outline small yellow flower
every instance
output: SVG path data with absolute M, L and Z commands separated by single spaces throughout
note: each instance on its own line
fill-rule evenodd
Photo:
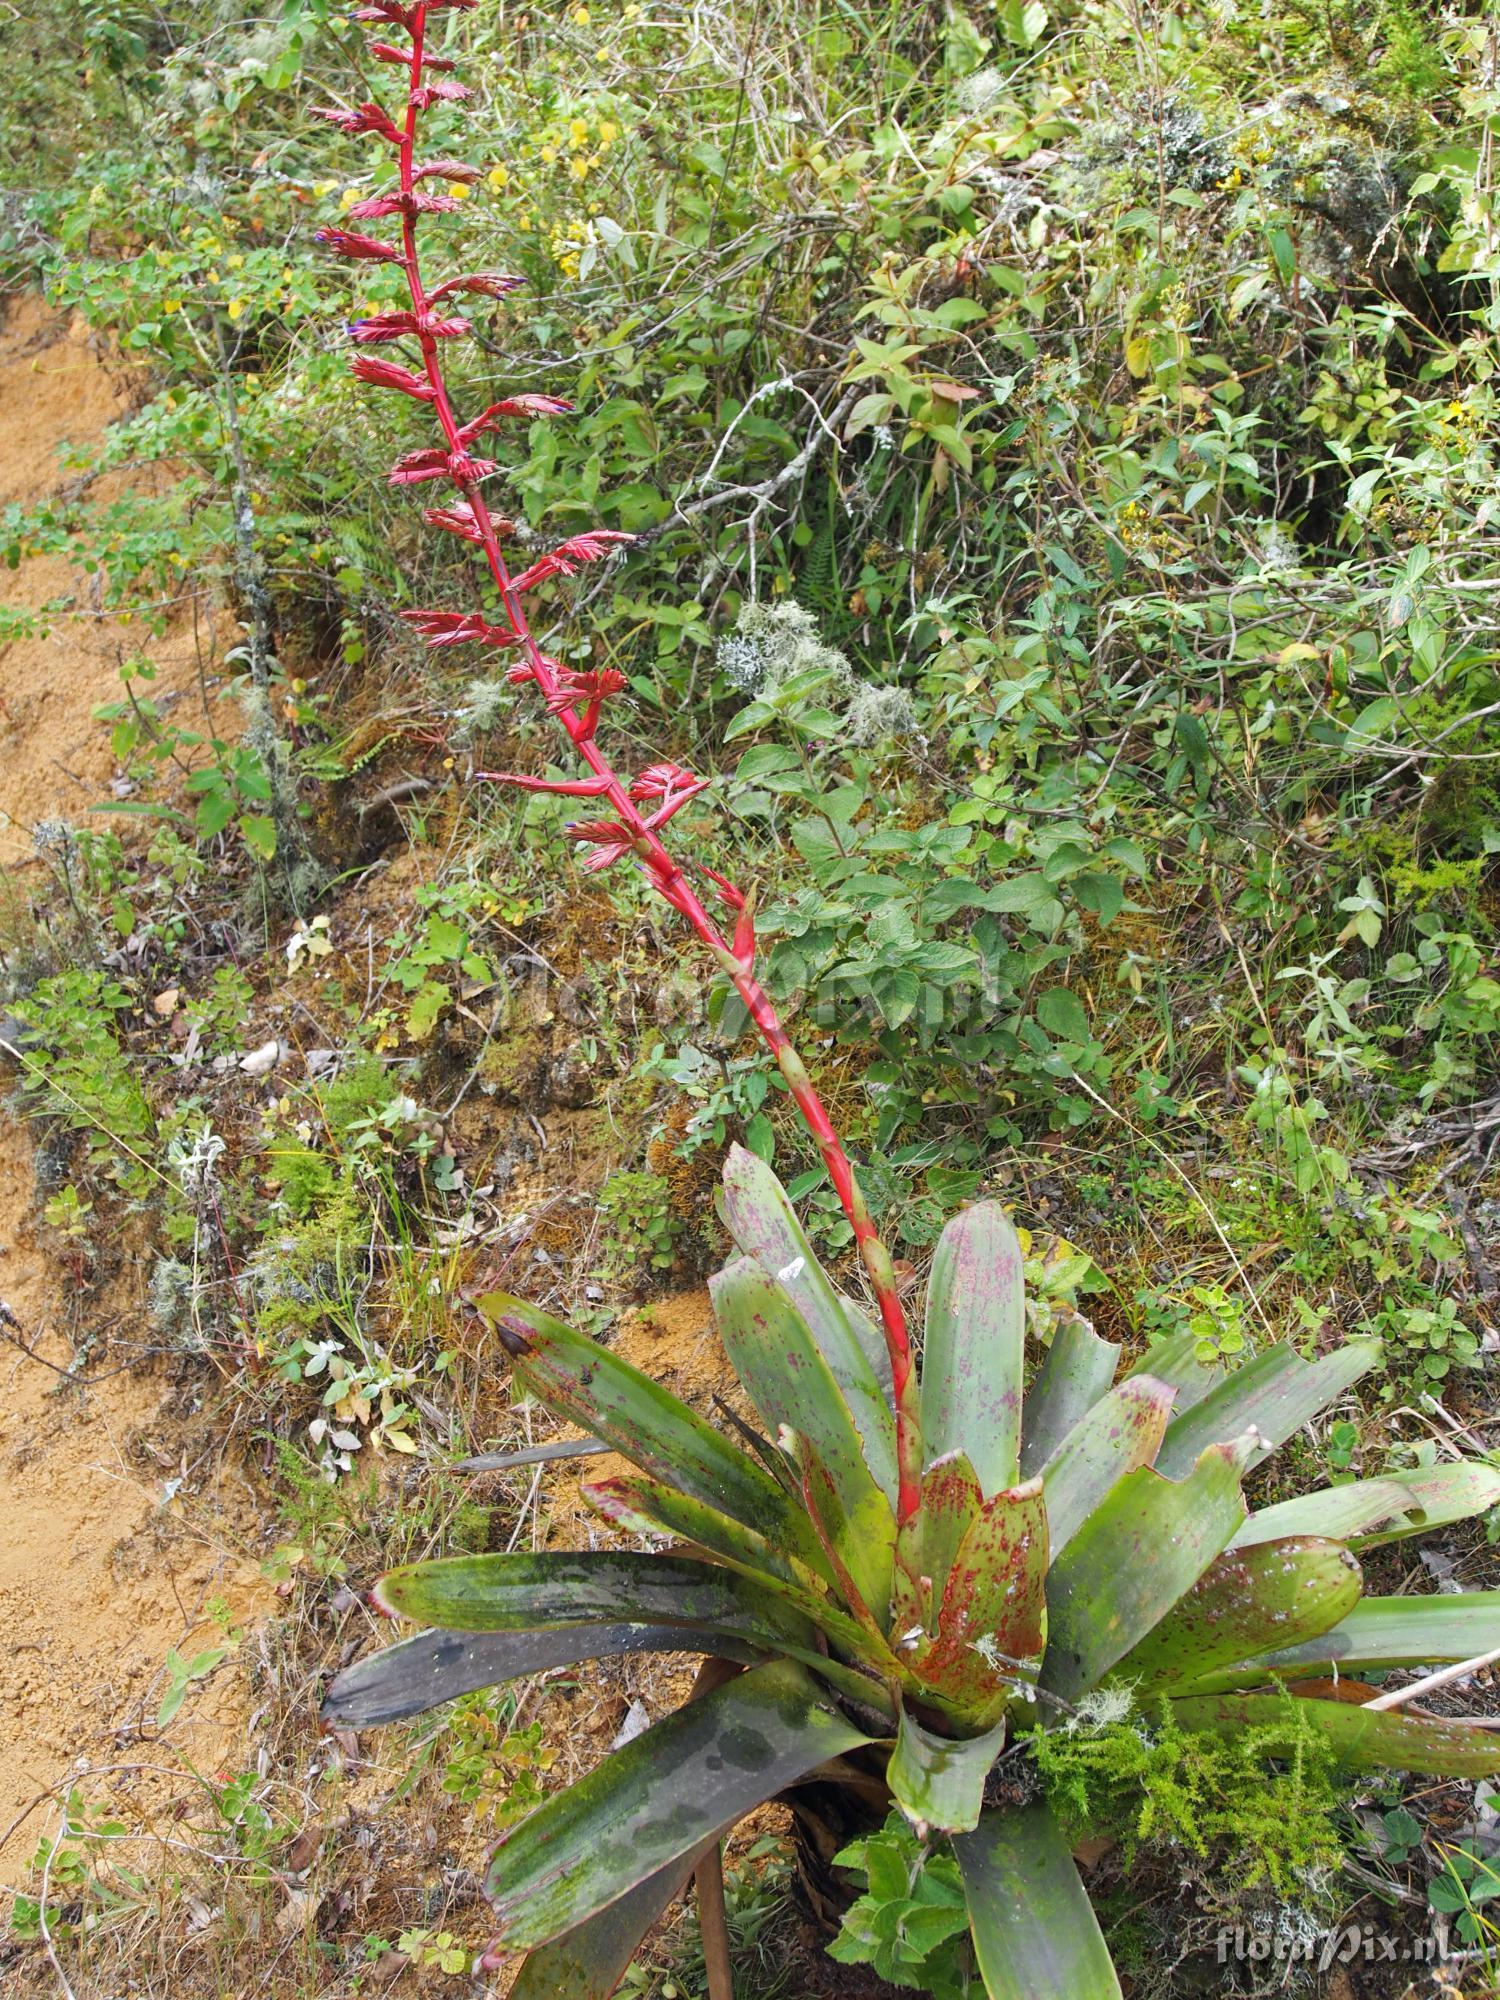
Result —
M 237 253 L 230 256 L 225 260 L 227 267 L 232 270 L 237 270 L 243 267 L 245 260 L 242 254 Z
M 570 172 L 573 179 L 580 182 L 586 178 L 589 170 L 589 162 L 581 157 L 575 157 L 570 163 Z
M 585 27 L 590 24 L 591 16 L 588 7 L 583 5 L 577 5 L 572 11 L 572 20 L 577 26 Z
M 245 302 L 243 298 L 235 298 L 229 302 L 227 313 L 230 320 L 235 321 L 242 317 L 245 309 Z
M 510 177 L 510 169 L 503 163 L 499 163 L 491 169 L 487 177 L 489 185 L 498 190 L 502 190 L 509 185 Z
M 181 307 L 181 301 L 174 297 L 163 299 L 161 308 L 164 313 L 169 314 L 179 311 Z
M 605 120 L 599 125 L 599 140 L 602 145 L 609 146 L 615 141 L 619 134 L 619 128 L 613 121 Z
M 469 198 L 470 190 L 467 184 L 451 181 L 448 185 L 448 192 L 454 199 L 465 200 Z
M 540 157 L 543 162 L 550 165 L 557 160 L 557 148 L 551 144 L 543 146 L 540 150 Z
M 574 149 L 579 149 L 587 144 L 589 137 L 589 128 L 586 121 L 574 118 L 569 124 L 569 131 L 570 143 Z

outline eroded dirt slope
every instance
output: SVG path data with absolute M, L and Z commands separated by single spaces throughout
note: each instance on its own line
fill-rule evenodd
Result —
M 15 1325 L 0 1329 L 0 1881 L 18 1883 L 41 1835 L 55 1826 L 62 1787 L 86 1765 L 93 1795 L 165 1782 L 124 1766 L 213 1769 L 234 1756 L 242 1704 L 235 1654 L 195 1688 L 165 1735 L 154 1728 L 170 1648 L 190 1655 L 222 1641 L 208 1607 L 239 1627 L 264 1597 L 257 1568 L 196 1503 L 219 1470 L 181 1461 L 182 1424 L 165 1414 L 170 1375 L 146 1355 L 151 1340 L 140 1301 L 145 1271 L 127 1252 L 106 1296 L 86 1296 L 39 1219 L 29 1131 L 0 1109 L 0 1297 Z M 114 765 L 93 707 L 118 695 L 118 662 L 140 644 L 137 632 L 90 616 L 0 650 L 0 866 L 23 886 L 34 869 L 32 827 L 54 813 L 78 821 L 108 793 Z M 125 404 L 125 389 L 78 328 L 28 299 L 12 303 L 0 329 L 0 503 L 33 503 L 63 489 L 58 445 L 86 446 Z M 0 571 L 0 603 L 35 607 L 79 590 L 79 574 L 50 556 Z M 153 650 L 167 688 L 193 679 L 192 633 L 181 620 Z M 99 1348 L 80 1368 L 86 1387 L 57 1374 L 93 1335 Z

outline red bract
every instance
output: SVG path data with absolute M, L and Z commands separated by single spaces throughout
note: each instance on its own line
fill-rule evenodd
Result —
M 433 402 L 436 392 L 430 381 L 417 376 L 409 369 L 373 356 L 360 355 L 352 362 L 352 371 L 355 376 L 368 384 L 394 389 L 420 401 Z
M 486 479 L 498 469 L 494 461 L 473 459 L 463 452 L 448 453 L 439 448 L 418 450 L 402 455 L 388 475 L 391 484 L 398 485 L 421 483 L 445 476 L 459 483 Z
M 523 286 L 525 282 L 523 278 L 503 272 L 462 274 L 447 280 L 434 287 L 428 295 L 430 304 L 455 292 L 465 292 L 500 298 Z M 559 404 L 564 409 L 571 409 L 571 404 L 562 404 L 560 399 L 548 399 Z
M 614 669 L 580 671 L 564 670 L 557 676 L 556 685 L 547 692 L 547 705 L 549 713 L 560 714 L 581 703 L 596 707 L 604 698 L 622 691 L 627 684 L 624 675 Z
M 514 588 L 520 593 L 553 576 L 571 576 L 580 567 L 603 559 L 614 545 L 631 543 L 636 537 L 619 531 L 596 530 L 576 537 L 552 551 L 513 579 Z
M 421 193 L 418 182 L 435 178 L 470 184 L 479 170 L 445 158 L 414 165 L 420 115 L 438 101 L 461 103 L 470 92 L 445 74 L 452 62 L 426 55 L 428 17 L 443 11 L 467 11 L 477 0 L 375 0 L 357 9 L 356 20 L 396 23 L 413 38 L 409 53 L 377 40 L 375 59 L 408 69 L 402 131 L 377 105 L 321 113 L 350 133 L 373 131 L 398 144 L 399 188 L 354 205 L 352 218 L 401 216 L 401 260 L 410 293 L 410 311 L 380 313 L 353 323 L 349 335 L 361 345 L 412 339 L 420 352 L 420 372 L 360 356 L 353 366 L 361 379 L 433 405 L 444 443 L 404 454 L 391 475 L 400 486 L 446 477 L 459 489 L 451 505 L 424 510 L 428 523 L 480 547 L 509 624 L 492 626 L 478 612 L 418 611 L 405 616 L 435 646 L 472 642 L 518 648 L 521 657 L 506 677 L 514 686 L 536 684 L 549 714 L 558 718 L 590 775 L 572 782 L 492 774 L 523 789 L 606 800 L 614 816 L 569 828 L 591 871 L 633 854 L 668 907 L 680 913 L 732 983 L 771 1053 L 813 1139 L 852 1229 L 881 1316 L 893 1384 L 900 1525 L 918 1510 L 922 1465 L 911 1347 L 891 1260 L 877 1234 L 847 1156 L 766 992 L 754 976 L 753 900 L 710 866 L 699 865 L 737 918 L 732 941 L 722 935 L 685 871 L 663 844 L 660 833 L 707 782 L 670 761 L 654 763 L 629 786 L 618 774 L 596 739 L 603 703 L 627 685 L 618 669 L 567 669 L 539 647 L 524 609 L 524 592 L 543 581 L 600 560 L 633 538 L 617 530 L 590 530 L 565 542 L 513 577 L 499 549 L 514 524 L 490 515 L 479 483 L 495 466 L 468 458 L 466 446 L 506 417 L 555 417 L 571 408 L 563 399 L 526 392 L 503 398 L 467 421 L 455 412 L 439 343 L 470 332 L 468 320 L 438 316 L 437 301 L 460 291 L 500 298 L 519 282 L 501 272 L 466 274 L 427 290 L 418 259 L 418 228 L 424 217 L 458 208 L 454 196 Z M 330 232 L 331 244 L 372 242 L 341 232 Z M 344 249 L 344 255 L 385 255 L 385 249 Z
M 446 213 L 456 211 L 462 204 L 454 196 L 404 192 L 367 198 L 354 204 L 348 212 L 354 219 L 376 219 L 399 214 L 409 216 L 425 213 Z
M 520 636 L 513 628 L 491 626 L 477 614 L 468 614 L 449 611 L 410 610 L 400 613 L 400 617 L 426 636 L 429 645 L 435 647 L 474 642 L 496 647 L 505 647 L 518 643 Z
M 335 228 L 325 228 L 315 233 L 315 241 L 348 258 L 373 261 L 400 261 L 402 253 L 397 246 L 375 238 Z
M 441 159 L 413 169 L 411 177 L 414 183 L 433 177 L 441 178 L 458 184 L 473 185 L 481 178 L 482 169 L 454 160 Z
M 633 781 L 629 789 L 631 798 L 639 803 L 666 798 L 682 792 L 689 796 L 706 788 L 710 781 L 694 775 L 675 763 L 665 762 L 650 766 Z
M 446 508 L 424 510 L 424 518 L 428 524 L 483 546 L 485 534 L 475 510 L 465 501 Z M 514 530 L 514 524 L 506 521 L 490 518 L 487 525 L 496 537 L 508 537 Z
M 353 111 L 339 107 L 313 107 L 311 115 L 326 119 L 351 135 L 374 132 L 393 144 L 400 145 L 401 134 L 390 118 L 379 105 L 367 103 Z
M 469 332 L 471 323 L 461 318 L 443 319 L 426 312 L 419 315 L 406 312 L 388 312 L 349 323 L 348 330 L 351 339 L 363 344 L 381 344 L 414 335 L 427 339 L 459 337 Z
M 409 95 L 409 104 L 418 112 L 427 110 L 433 102 L 441 100 L 459 101 L 467 98 L 472 94 L 466 85 L 444 78 L 435 83 L 413 89 Z

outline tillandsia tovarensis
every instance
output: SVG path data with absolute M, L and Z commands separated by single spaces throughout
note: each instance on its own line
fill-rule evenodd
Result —
M 481 170 L 460 160 L 418 160 L 421 115 L 439 100 L 461 104 L 471 95 L 448 59 L 429 52 L 429 25 L 435 15 L 473 9 L 478 0 L 377 0 L 356 10 L 355 20 L 405 32 L 408 47 L 372 37 L 372 57 L 406 72 L 405 108 L 399 120 L 374 101 L 316 111 L 351 135 L 371 135 L 397 154 L 398 186 L 354 204 L 348 215 L 361 223 L 400 220 L 400 243 L 339 228 L 320 230 L 318 240 L 345 258 L 399 264 L 410 294 L 410 311 L 387 311 L 350 323 L 349 336 L 357 345 L 415 349 L 414 366 L 361 353 L 352 364 L 358 379 L 430 405 L 445 443 L 402 454 L 389 473 L 395 486 L 444 483 L 451 496 L 423 511 L 427 522 L 480 548 L 504 610 L 504 623 L 489 623 L 479 612 L 416 610 L 401 614 L 435 647 L 476 644 L 517 654 L 509 681 L 536 689 L 591 775 L 555 781 L 512 773 L 480 773 L 494 782 L 596 802 L 611 815 L 572 823 L 569 836 L 589 852 L 584 865 L 596 871 L 633 857 L 665 901 L 681 915 L 727 975 L 768 1047 L 819 1151 L 851 1227 L 879 1312 L 891 1373 L 899 1473 L 898 1519 L 907 1520 L 919 1505 L 921 1454 L 911 1340 L 890 1256 L 876 1229 L 845 1149 L 756 972 L 755 898 L 705 864 L 679 861 L 663 839 L 669 821 L 709 783 L 672 762 L 655 763 L 631 780 L 617 771 L 598 736 L 605 704 L 627 686 L 617 669 L 570 669 L 546 653 L 536 639 L 524 601 L 536 587 L 603 559 L 632 536 L 601 528 L 574 536 L 518 572 L 511 571 L 502 549 L 515 524 L 490 512 L 483 489 L 499 468 L 470 449 L 508 419 L 565 416 L 573 405 L 559 397 L 523 393 L 501 399 L 465 420 L 453 408 L 442 357 L 444 344 L 471 333 L 470 322 L 451 306 L 465 295 L 501 300 L 524 281 L 499 270 L 455 275 L 428 287 L 421 264 L 418 229 L 424 218 L 460 208 L 456 195 L 431 191 L 433 183 L 473 184 Z M 697 873 L 734 918 L 730 936 L 721 931 L 693 883 Z
M 1500 1470 L 1460 1459 L 1399 1469 L 1248 1509 L 1246 1475 L 1346 1394 L 1380 1356 L 1372 1342 L 1350 1342 L 1311 1357 L 1274 1342 L 1232 1368 L 1202 1365 L 1192 1329 L 1159 1343 L 1116 1380 L 1122 1352 L 1070 1311 L 1056 1314 L 1039 1360 L 1029 1355 L 1022 1251 L 1001 1204 L 977 1201 L 946 1223 L 927 1278 L 920 1380 L 892 1271 L 842 1147 L 757 975 L 753 895 L 668 849 L 668 828 L 706 781 L 669 761 L 623 777 L 599 740 L 621 673 L 566 668 L 539 645 L 525 609 L 532 592 L 630 539 L 604 530 L 580 534 L 513 575 L 501 551 L 512 530 L 483 497 L 498 468 L 470 448 L 506 420 L 566 414 L 561 398 L 514 394 L 460 419 L 441 364 L 445 345 L 470 331 L 454 301 L 504 298 L 518 282 L 503 272 L 469 273 L 427 287 L 417 252 L 420 221 L 457 205 L 430 185 L 478 177 L 463 161 L 416 159 L 421 114 L 468 93 L 427 45 L 430 20 L 476 0 L 373 0 L 357 17 L 408 39 L 372 42 L 374 59 L 406 73 L 401 122 L 373 102 L 322 114 L 396 151 L 397 185 L 351 208 L 352 222 L 400 218 L 400 243 L 333 228 L 323 238 L 340 255 L 400 265 L 410 304 L 351 326 L 358 347 L 404 348 L 402 361 L 358 353 L 357 376 L 431 407 L 443 441 L 398 458 L 392 481 L 441 489 L 425 518 L 482 550 L 501 609 L 409 612 L 428 644 L 497 647 L 563 728 L 587 773 L 565 781 L 490 772 L 495 781 L 591 802 L 572 834 L 595 869 L 631 858 L 715 957 L 778 1062 L 852 1224 L 882 1327 L 823 1270 L 786 1194 L 765 1162 L 736 1147 L 725 1166 L 723 1218 L 741 1254 L 713 1282 L 715 1320 L 757 1427 L 732 1411 L 733 1439 L 604 1344 L 508 1293 L 482 1297 L 523 1391 L 630 1462 L 581 1488 L 590 1505 L 634 1545 L 442 1557 L 389 1571 L 373 1593 L 378 1606 L 431 1628 L 353 1664 L 329 1688 L 324 1714 L 356 1729 L 397 1719 L 482 1687 L 635 1651 L 708 1655 L 694 1697 L 535 1808 L 498 1845 L 485 1880 L 508 1947 L 527 1952 L 511 2000 L 599 2000 L 615 1990 L 642 1938 L 694 1873 L 712 1908 L 719 1841 L 769 1798 L 790 1804 L 806 1872 L 835 1885 L 839 1847 L 899 1807 L 924 1844 L 958 1862 L 964 1905 L 936 1911 L 943 1937 L 961 1934 L 965 1990 L 997 2000 L 1120 2000 L 1121 1988 L 1061 1818 L 1039 1787 L 1038 1732 L 1128 1715 L 1130 1726 L 1231 1739 L 1252 1764 L 1297 1763 L 1311 1746 L 1340 1767 L 1479 1776 L 1500 1770 L 1500 1742 L 1483 1723 L 1424 1712 L 1415 1699 L 1500 1655 L 1500 1592 L 1366 1596 L 1361 1552 L 1500 1505 Z M 1432 1678 L 1379 1689 L 1367 1676 L 1445 1663 Z M 707 1960 L 712 2000 L 731 1991 L 723 1950 Z M 726 937 L 699 895 L 699 880 L 734 916 Z

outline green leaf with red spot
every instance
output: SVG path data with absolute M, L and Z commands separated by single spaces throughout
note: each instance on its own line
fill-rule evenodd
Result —
M 343 1670 L 328 1687 L 319 1715 L 328 1725 L 359 1730 L 418 1714 L 468 1693 L 587 1661 L 636 1652 L 701 1653 L 707 1648 L 750 1664 L 774 1646 L 778 1651 L 785 1644 L 768 1633 L 757 1643 L 708 1626 L 641 1623 L 637 1617 L 622 1617 L 612 1622 L 554 1624 L 530 1630 L 491 1632 L 428 1630 L 369 1655 Z
M 555 1626 L 630 1619 L 721 1630 L 768 1647 L 812 1644 L 814 1631 L 806 1612 L 776 1593 L 772 1580 L 753 1580 L 717 1565 L 689 1558 L 640 1552 L 587 1550 L 572 1552 L 515 1552 L 442 1558 L 396 1568 L 380 1577 L 373 1594 L 382 1609 L 454 1632 L 523 1632 Z
M 817 1568 L 823 1559 L 797 1500 L 759 1465 L 676 1398 L 628 1362 L 560 1321 L 505 1293 L 491 1293 L 478 1300 L 478 1309 L 502 1329 L 520 1385 L 550 1409 L 595 1435 L 646 1472 L 695 1496 Z
M 993 1721 L 1008 1692 L 1041 1658 L 1044 1636 L 1048 1534 L 1045 1505 L 1039 1481 L 1031 1481 L 993 1496 L 965 1534 L 955 1553 L 934 1632 L 909 1653 L 902 1649 L 902 1634 L 893 1634 L 899 1656 L 910 1660 L 911 1669 L 947 1711 L 981 1727 Z
M 1363 1580 L 1358 1562 L 1342 1545 L 1318 1538 L 1296 1536 L 1247 1548 L 1231 1548 L 1219 1555 L 1169 1614 L 1117 1663 L 1113 1677 L 1134 1682 L 1146 1691 L 1192 1686 L 1221 1668 L 1312 1639 L 1334 1627 L 1359 1600 Z
M 808 1441 L 838 1498 L 835 1542 L 839 1557 L 865 1604 L 880 1618 L 890 1599 L 896 1525 L 890 1499 L 866 1463 L 861 1432 L 826 1361 L 789 1296 L 750 1259 L 739 1259 L 711 1281 L 716 1318 L 731 1364 L 772 1431 L 790 1429 Z
M 697 1865 L 718 1846 L 717 1836 L 660 1870 L 582 1924 L 528 1954 L 509 1992 L 509 2000 L 607 2000 L 614 1994 L 646 1936 L 688 1886 Z
M 1047 1578 L 1047 1647 L 1039 1685 L 1068 1701 L 1086 1692 L 1167 1616 L 1230 1540 L 1245 1516 L 1241 1484 L 1246 1446 L 1213 1446 L 1206 1450 L 1186 1478 L 1173 1481 L 1146 1467 L 1125 1476 L 1070 1542 Z
M 1274 1675 L 1284 1680 L 1333 1671 L 1352 1674 L 1390 1669 L 1435 1667 L 1476 1658 L 1500 1645 L 1500 1592 L 1447 1592 L 1422 1596 L 1363 1597 L 1330 1628 L 1299 1644 L 1285 1644 L 1253 1661 L 1246 1658 L 1211 1677 L 1210 1686 L 1243 1688 Z
M 1202 1342 L 1195 1333 L 1184 1331 L 1152 1344 L 1127 1373 L 1127 1378 L 1147 1373 L 1175 1388 L 1174 1412 L 1178 1417 L 1197 1406 L 1225 1378 L 1226 1370 L 1221 1363 L 1204 1364 L 1198 1357 Z
M 872 1466 L 895 1465 L 895 1449 L 889 1359 L 881 1333 L 858 1308 L 842 1296 L 820 1264 L 781 1183 L 769 1166 L 741 1146 L 733 1145 L 723 1173 L 722 1200 L 724 1219 L 738 1247 L 786 1290 L 807 1323 L 863 1429 Z
M 1019 1471 L 1027 1479 L 1042 1471 L 1060 1445 L 1098 1400 L 1108 1392 L 1118 1363 L 1120 1348 L 1097 1335 L 1087 1320 L 1075 1314 L 1058 1327 L 1024 1403 Z
M 1236 1538 L 1237 1547 L 1287 1534 L 1317 1534 L 1345 1540 L 1357 1548 L 1372 1547 L 1470 1518 L 1500 1504 L 1500 1469 L 1479 1463 L 1459 1461 L 1437 1466 L 1400 1471 L 1306 1494 L 1252 1513 Z
M 637 1473 L 584 1482 L 580 1490 L 585 1501 L 603 1517 L 630 1534 L 666 1533 L 706 1550 L 756 1577 L 773 1578 L 816 1595 L 816 1574 L 772 1546 L 766 1539 L 701 1501 L 649 1475 Z
M 987 1495 L 1013 1487 L 1019 1476 L 1025 1321 L 1022 1252 L 1014 1229 L 1000 1205 L 988 1201 L 968 1208 L 948 1222 L 937 1244 L 928 1285 L 921 1379 L 920 1420 L 925 1452 L 931 1460 L 963 1451 Z
M 1229 1374 L 1190 1410 L 1173 1418 L 1156 1464 L 1169 1477 L 1181 1477 L 1208 1445 L 1234 1440 L 1253 1427 L 1260 1435 L 1248 1462 L 1252 1469 L 1296 1431 L 1336 1400 L 1382 1357 L 1378 1341 L 1352 1342 L 1315 1361 L 1305 1361 L 1290 1345 L 1273 1345 Z
M 923 1727 L 904 1709 L 900 1718 L 896 1744 L 887 1767 L 887 1781 L 899 1806 L 924 1840 L 930 1831 L 951 1833 L 969 1831 L 977 1826 L 982 1809 L 985 1781 L 1004 1743 L 1006 1728 L 1004 1718 L 980 1735 L 962 1738 L 942 1736 Z
M 919 1509 L 902 1525 L 897 1538 L 897 1571 L 916 1585 L 909 1597 L 902 1597 L 892 1617 L 904 1623 L 929 1621 L 933 1606 L 941 1604 L 954 1557 L 964 1535 L 983 1510 L 984 1504 L 979 1482 L 965 1453 L 955 1452 L 929 1465 L 922 1475 Z
M 1053 1562 L 1118 1481 L 1128 1473 L 1154 1462 L 1168 1425 L 1175 1391 L 1151 1376 L 1136 1375 L 1119 1384 L 1091 1408 L 1054 1453 L 1043 1475 Z

